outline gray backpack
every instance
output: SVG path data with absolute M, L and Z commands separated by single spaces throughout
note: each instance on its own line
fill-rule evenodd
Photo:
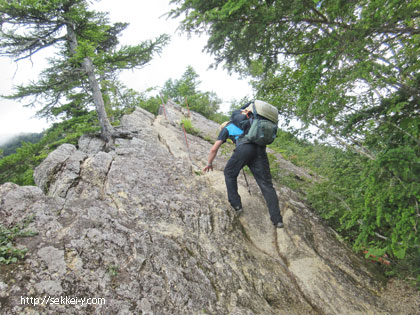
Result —
M 271 144 L 275 139 L 277 134 L 278 124 L 278 112 L 277 108 L 270 104 L 259 100 L 255 100 L 252 105 L 249 106 L 248 109 L 252 110 L 254 117 L 251 122 L 251 126 L 248 132 L 244 138 L 251 142 L 255 143 L 261 146 Z

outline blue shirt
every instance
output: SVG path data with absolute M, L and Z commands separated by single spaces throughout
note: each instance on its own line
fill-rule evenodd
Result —
M 229 123 L 226 127 L 223 128 L 218 137 L 217 140 L 221 140 L 224 144 L 226 142 L 229 137 L 236 145 L 236 143 L 237 141 L 241 134 L 242 135 L 243 134 L 243 130 L 238 127 L 234 124 L 233 123 Z

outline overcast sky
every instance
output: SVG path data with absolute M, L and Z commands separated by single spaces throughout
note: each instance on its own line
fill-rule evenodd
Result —
M 97 11 L 105 11 L 110 13 L 111 22 L 127 22 L 131 24 L 124 32 L 119 41 L 123 44 L 137 44 L 144 40 L 154 38 L 163 33 L 171 35 L 171 43 L 165 47 L 163 52 L 160 56 L 156 56 L 151 63 L 142 69 L 131 71 L 126 71 L 119 77 L 127 86 L 141 92 L 149 87 L 160 86 L 168 79 L 179 79 L 185 71 L 189 64 L 199 73 L 201 84 L 198 88 L 203 91 L 213 91 L 225 102 L 222 108 L 228 108 L 231 99 L 240 99 L 245 96 L 252 96 L 252 91 L 247 82 L 235 75 L 229 76 L 227 71 L 220 68 L 218 70 L 208 69 L 213 60 L 212 56 L 201 51 L 207 41 L 205 36 L 188 38 L 186 34 L 180 34 L 176 30 L 180 22 L 176 20 L 168 19 L 164 16 L 170 9 L 169 0 L 151 0 L 147 1 L 131 0 L 103 0 L 94 5 Z M 23 132 L 40 132 L 48 126 L 45 121 L 32 118 L 36 109 L 23 108 L 20 103 L 8 100 L 0 99 L 0 142 L 8 135 Z M 33 80 L 37 80 L 38 73 L 46 66 L 44 58 L 55 52 L 48 50 L 30 60 L 22 61 L 17 64 L 5 57 L 0 57 L 0 96 L 11 93 L 13 86 Z

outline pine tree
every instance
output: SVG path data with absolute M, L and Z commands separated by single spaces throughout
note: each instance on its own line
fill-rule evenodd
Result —
M 173 17 L 184 17 L 180 27 L 187 32 L 204 32 L 209 35 L 206 50 L 215 56 L 215 65 L 222 64 L 230 70 L 254 77 L 253 84 L 259 98 L 266 99 L 277 106 L 287 120 L 298 118 L 303 124 L 304 131 L 310 125 L 318 127 L 318 134 L 334 138 L 337 146 L 343 147 L 343 154 L 335 154 L 336 160 L 330 167 L 329 180 L 322 183 L 316 207 L 341 224 L 340 228 L 348 230 L 356 247 L 364 246 L 402 258 L 413 252 L 420 258 L 420 179 L 420 65 L 418 54 L 420 43 L 420 2 L 405 0 L 390 1 L 386 0 L 336 1 L 320 0 L 305 1 L 295 0 L 171 0 L 177 7 L 172 12 Z
M 118 134 L 111 124 L 106 113 L 103 94 L 99 78 L 115 75 L 119 70 L 139 67 L 150 61 L 154 53 L 159 52 L 169 39 L 167 35 L 163 35 L 152 41 L 148 41 L 136 46 L 124 46 L 117 49 L 118 41 L 117 36 L 128 25 L 120 23 L 110 25 L 106 14 L 89 10 L 87 0 L 59 0 L 49 1 L 27 0 L 0 0 L 0 55 L 12 57 L 17 61 L 30 58 L 39 51 L 52 46 L 58 49 L 57 56 L 49 59 L 50 67 L 43 71 L 38 82 L 32 82 L 28 85 L 18 87 L 17 92 L 9 97 L 16 99 L 32 96 L 38 101 L 42 98 L 44 105 L 39 114 L 47 117 L 56 116 L 64 110 L 71 114 L 72 110 L 80 110 L 87 109 L 90 103 L 94 103 L 101 129 L 101 135 L 108 145 L 112 145 L 112 138 Z

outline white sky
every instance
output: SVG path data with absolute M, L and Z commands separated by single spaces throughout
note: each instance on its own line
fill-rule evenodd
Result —
M 120 41 L 123 44 L 135 45 L 144 40 L 154 38 L 163 33 L 171 35 L 171 43 L 165 47 L 161 55 L 154 58 L 145 68 L 132 71 L 126 71 L 119 77 L 127 86 L 141 92 L 149 87 L 162 86 L 167 79 L 179 79 L 185 71 L 188 65 L 192 66 L 199 75 L 199 79 L 202 83 L 198 88 L 203 91 L 214 91 L 224 102 L 222 108 L 227 109 L 232 99 L 240 99 L 245 96 L 252 96 L 252 91 L 247 82 L 235 75 L 229 76 L 227 72 L 219 67 L 219 70 L 208 69 L 213 61 L 212 57 L 202 51 L 206 41 L 206 37 L 193 36 L 189 40 L 185 34 L 180 35 L 177 29 L 179 21 L 161 17 L 170 10 L 169 0 L 103 0 L 94 5 L 96 10 L 110 13 L 111 22 L 126 22 L 131 23 L 121 36 Z M 48 126 L 46 122 L 33 118 L 36 109 L 23 108 L 21 103 L 0 98 L 0 142 L 9 135 L 24 132 L 40 132 Z M 18 65 L 6 57 L 0 57 L 0 95 L 6 95 L 11 93 L 14 86 L 33 80 L 37 81 L 37 75 L 45 66 L 44 58 L 54 52 L 50 50 L 42 53 L 31 60 L 20 61 Z

